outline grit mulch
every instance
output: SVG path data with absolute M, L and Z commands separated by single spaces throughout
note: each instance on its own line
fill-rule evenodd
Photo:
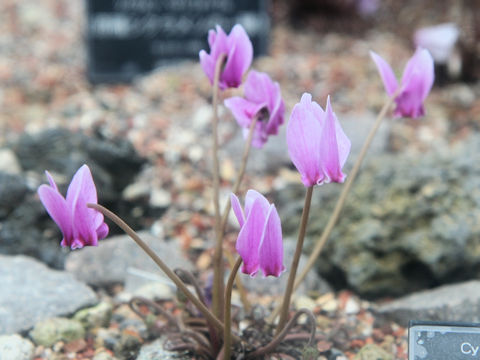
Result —
M 187 62 L 159 70 L 128 85 L 91 86 L 85 78 L 86 55 L 83 39 L 85 20 L 81 2 L 62 2 L 47 0 L 41 2 L 5 0 L 0 3 L 0 143 L 8 142 L 26 132 L 35 132 L 50 127 L 60 126 L 89 133 L 98 132 L 107 137 L 121 136 L 129 139 L 139 152 L 152 162 L 155 179 L 172 195 L 173 209 L 165 215 L 166 229 L 175 232 L 186 249 L 200 241 L 195 234 L 211 229 L 211 192 L 207 157 L 209 149 L 210 86 L 198 63 Z M 385 98 L 381 82 L 367 52 L 373 49 L 391 62 L 393 68 L 401 70 L 412 52 L 412 44 L 403 36 L 373 28 L 358 34 L 316 31 L 313 27 L 294 29 L 283 20 L 274 24 L 271 35 L 270 55 L 256 60 L 253 67 L 268 74 L 280 84 L 288 114 L 303 92 L 309 92 L 321 103 L 331 94 L 337 116 L 373 113 L 379 110 Z M 347 359 L 353 359 L 360 348 L 369 343 L 377 344 L 398 359 L 407 359 L 406 329 L 376 317 L 369 302 L 360 300 L 347 290 L 336 294 L 319 294 L 300 297 L 296 304 L 309 307 L 316 315 L 319 332 L 323 336 L 316 344 L 321 353 L 332 355 L 332 349 L 339 349 Z M 459 141 L 479 126 L 479 85 L 453 84 L 434 89 L 426 104 L 429 116 L 419 121 L 397 121 L 392 128 L 392 150 L 428 149 L 435 140 L 441 138 L 449 142 Z M 65 358 L 88 359 L 95 353 L 95 339 L 90 337 L 85 340 L 59 345 L 52 350 L 37 348 L 37 360 L 49 358 L 54 353 Z M 266 190 L 281 173 L 280 169 L 273 173 L 249 174 L 245 182 Z M 239 132 L 231 116 L 224 112 L 221 129 L 222 143 Z M 234 173 L 234 162 L 227 153 L 222 165 L 222 173 L 226 186 Z M 210 252 L 204 249 L 194 260 L 201 271 L 209 266 Z M 268 306 L 273 299 L 265 297 L 255 299 L 256 303 Z M 131 335 L 143 343 L 146 339 L 130 328 Z M 194 218 L 181 216 L 192 211 L 200 212 Z M 117 304 L 116 311 L 128 312 L 123 305 Z M 230 90 L 225 96 L 238 93 Z M 110 327 L 119 327 L 113 320 Z M 173 302 L 166 307 L 175 308 Z

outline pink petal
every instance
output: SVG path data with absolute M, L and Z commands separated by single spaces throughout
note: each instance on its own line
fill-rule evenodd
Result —
M 79 237 L 84 241 L 84 245 L 96 245 L 98 239 L 96 231 L 98 220 L 98 212 L 87 207 L 87 203 L 97 203 L 97 194 L 96 189 L 90 170 L 87 165 L 83 165 L 75 174 L 69 186 L 67 193 L 67 202 L 72 212 L 74 232 L 75 237 Z
M 245 199 L 245 216 L 248 217 L 251 209 L 253 205 L 258 200 L 258 204 L 261 208 L 264 214 L 265 217 L 267 213 L 270 205 L 267 199 L 261 194 L 255 190 L 251 189 L 249 189 L 246 194 Z
M 50 216 L 58 226 L 62 232 L 64 239 L 61 243 L 66 243 L 68 247 L 70 242 L 73 235 L 72 218 L 71 211 L 62 195 L 59 193 L 52 187 L 45 185 L 41 185 L 38 190 L 38 194 L 41 201 L 43 205 L 46 209 Z
M 335 122 L 336 136 L 338 148 L 340 166 L 342 169 L 347 159 L 351 149 L 351 142 L 343 130 L 338 120 L 335 115 L 336 120 Z
M 281 96 L 280 88 L 278 83 L 275 83 L 274 90 L 272 94 L 273 100 L 270 109 L 269 107 L 270 113 L 270 117 L 267 126 L 266 130 L 268 135 L 274 135 L 278 134 L 278 130 L 280 126 L 284 123 L 285 105 L 283 100 Z
M 319 182 L 323 181 L 323 174 L 320 165 L 320 138 L 322 131 L 322 127 L 320 121 L 316 116 L 323 116 L 323 111 L 318 104 L 312 103 L 310 94 L 305 93 L 302 97 L 301 102 L 295 105 L 291 115 L 290 120 L 287 126 L 287 144 L 290 157 L 293 163 L 301 175 L 303 183 L 307 188 Z
M 251 70 L 248 75 L 245 84 L 245 98 L 249 101 L 259 104 L 264 104 L 270 114 L 266 126 L 261 127 L 265 135 L 264 143 L 266 141 L 267 135 L 278 134 L 278 128 L 284 121 L 284 106 L 280 90 L 278 83 L 272 81 L 270 77 L 267 74 Z
M 103 239 L 108 235 L 109 229 L 108 225 L 106 223 L 102 223 L 96 230 L 98 239 Z
M 84 164 L 74 175 L 68 189 L 66 198 L 69 205 L 73 208 L 74 204 L 76 200 L 81 195 L 85 202 L 93 203 L 97 203 L 97 193 L 95 185 L 93 181 L 92 175 L 88 166 Z
M 417 94 L 421 98 L 421 102 L 423 102 L 432 88 L 434 80 L 434 64 L 433 59 L 428 51 L 419 47 L 413 56 L 407 63 L 402 79 L 402 84 L 405 90 L 410 89 Z
M 270 275 L 278 277 L 283 272 L 285 268 L 283 264 L 283 248 L 282 235 L 281 222 L 275 207 L 272 203 L 266 217 L 265 223 L 262 234 L 262 239 L 259 251 L 259 259 L 260 267 L 265 277 Z
M 216 39 L 216 35 L 217 35 L 215 30 L 211 29 L 210 29 L 208 33 L 208 43 L 210 48 L 212 48 L 214 46 Z M 217 24 L 217 31 L 220 29 L 223 33 L 223 31 Z
M 244 225 L 241 229 L 236 242 L 236 249 L 243 261 L 242 270 L 243 273 L 248 274 L 253 277 L 257 272 L 259 268 L 259 248 L 265 221 L 265 214 L 259 199 L 257 199 L 252 205 Z
M 226 63 L 221 77 L 223 86 L 228 87 L 238 87 L 242 82 L 243 75 L 250 66 L 253 58 L 253 46 L 247 34 L 241 25 L 237 24 L 233 28 L 228 36 L 229 50 Z
M 77 238 L 75 239 L 74 239 L 71 245 L 71 248 L 72 250 L 79 249 L 83 248 L 85 245 L 89 245 L 90 244 L 85 244 L 81 239 Z M 96 247 L 96 244 L 95 245 Z
M 210 54 L 214 60 L 212 62 L 216 62 L 218 58 L 221 54 L 228 54 L 230 48 L 227 35 L 226 34 L 222 28 L 218 25 L 216 27 L 216 34 L 215 36 L 213 45 L 210 46 L 211 52 L 210 50 Z M 210 39 L 210 35 L 209 33 L 209 37 Z M 212 31 L 211 29 L 210 32 Z
M 261 123 L 257 123 L 254 131 L 252 139 L 252 144 L 251 142 L 252 147 L 260 149 L 264 146 L 268 139 L 268 135 L 265 129 L 266 127 L 264 123 L 260 122 Z M 248 139 L 249 129 L 243 127 L 242 131 L 244 139 Z
M 423 102 L 430 91 L 434 80 L 434 70 L 433 59 L 427 50 L 419 48 L 408 62 L 405 69 L 402 79 L 403 92 L 395 99 L 397 106 L 395 110 L 395 114 L 397 117 L 402 116 L 414 118 L 424 115 L 424 111 Z
M 271 99 L 273 97 L 275 89 L 274 84 L 266 73 L 258 72 L 254 70 L 251 70 L 248 75 L 245 84 L 245 97 L 250 101 L 258 103 L 264 103 L 267 99 Z M 272 104 L 268 103 L 269 110 Z
M 330 96 L 327 100 L 325 123 L 322 134 L 321 149 L 320 151 L 321 155 L 321 161 L 326 177 L 323 181 L 328 182 L 344 182 L 345 176 L 342 172 L 342 168 L 350 149 L 350 142 L 341 128 L 338 120 L 332 110 L 330 102 Z M 338 138 L 342 138 L 342 155 L 343 159 L 340 158 Z
M 98 241 L 97 228 L 95 225 L 95 215 L 96 211 L 87 207 L 87 203 L 80 198 L 76 203 L 73 213 L 73 220 L 74 226 L 79 238 L 82 240 L 84 245 L 96 246 Z
M 221 54 L 228 54 L 229 48 L 227 41 L 227 36 L 221 27 L 217 25 L 216 28 L 216 33 L 213 29 L 209 31 L 208 38 L 210 49 L 210 55 L 204 49 L 199 52 L 200 63 L 202 68 L 209 79 L 211 84 L 213 85 L 216 62 Z
M 374 52 L 370 51 L 371 56 L 376 65 L 381 77 L 386 91 L 389 96 L 392 96 L 395 92 L 398 86 L 398 82 L 397 81 L 394 73 L 390 66 L 384 59 Z
M 47 171 L 45 171 L 45 173 L 49 182 L 50 185 L 54 190 L 58 192 L 59 191 L 57 186 L 53 178 L 49 172 Z
M 394 113 L 395 117 L 405 117 L 416 118 L 424 115 L 425 113 L 423 105 L 421 98 L 413 86 L 403 91 L 395 100 L 397 106 L 396 107 Z
M 213 85 L 214 72 L 215 67 L 214 60 L 211 56 L 207 54 L 205 50 L 201 50 L 199 53 L 200 63 L 202 68 L 209 80 L 212 85 Z
M 240 126 L 244 128 L 248 128 L 253 118 L 262 108 L 266 106 L 265 102 L 260 104 L 252 102 L 240 97 L 233 97 L 225 100 L 224 104 L 232 113 L 237 122 Z
M 239 200 L 237 196 L 231 192 L 230 197 L 231 205 L 234 213 L 239 223 L 239 227 L 243 227 L 245 220 L 244 214 Z

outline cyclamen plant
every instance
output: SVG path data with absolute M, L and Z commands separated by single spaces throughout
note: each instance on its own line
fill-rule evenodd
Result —
M 153 260 L 203 316 L 208 328 L 207 334 L 193 331 L 155 303 L 147 303 L 165 316 L 183 341 L 175 349 L 190 350 L 205 358 L 216 359 L 231 359 L 232 350 L 241 343 L 243 349 L 248 349 L 240 334 L 231 333 L 231 294 L 238 270 L 253 277 L 260 271 L 266 276 L 280 277 L 284 270 L 281 220 L 276 208 L 263 195 L 252 189 L 247 191 L 243 209 L 237 195 L 245 170 L 251 146 L 262 148 L 270 135 L 278 134 L 278 128 L 283 124 L 285 108 L 278 83 L 272 81 L 267 74 L 251 70 L 244 86 L 244 97 L 233 97 L 224 101 L 242 129 L 246 142 L 241 164 L 227 204 L 221 217 L 219 203 L 219 188 L 217 124 L 218 90 L 240 86 L 243 78 L 252 61 L 252 45 L 241 25 L 236 25 L 228 36 L 220 26 L 209 32 L 210 55 L 203 50 L 199 54 L 202 68 L 213 86 L 213 171 L 215 219 L 215 240 L 213 296 L 211 307 L 192 274 L 182 270 L 172 271 L 124 221 L 97 203 L 97 193 L 90 169 L 84 164 L 75 174 L 64 199 L 50 173 L 46 173 L 50 185 L 41 185 L 38 190 L 39 197 L 47 211 L 62 231 L 63 237 L 61 245 L 76 249 L 95 245 L 109 233 L 103 217 L 109 218 L 129 235 Z M 244 351 L 244 359 L 253 359 L 275 350 L 301 315 L 306 315 L 310 324 L 307 347 L 311 347 L 315 338 L 315 319 L 310 311 L 301 309 L 289 319 L 290 298 L 318 257 L 338 218 L 345 200 L 378 127 L 390 108 L 395 103 L 394 115 L 415 118 L 424 114 L 423 103 L 433 84 L 433 62 L 427 50 L 419 49 L 407 64 L 400 86 L 396 81 L 391 68 L 381 57 L 372 52 L 372 57 L 379 70 L 387 92 L 388 98 L 364 144 L 348 178 L 342 170 L 350 151 L 350 141 L 343 131 L 328 97 L 325 110 L 312 99 L 312 95 L 305 93 L 293 109 L 288 123 L 286 143 L 292 162 L 300 173 L 301 180 L 307 189 L 295 253 L 289 268 L 289 278 L 282 302 L 271 314 L 268 320 L 272 325 L 279 314 L 279 321 L 270 342 L 259 348 Z M 310 205 L 314 187 L 332 182 L 342 183 L 347 179 L 339 199 L 321 237 L 316 243 L 307 263 L 300 275 L 296 275 L 307 227 Z M 226 287 L 223 281 L 224 264 L 223 239 L 231 207 L 240 227 L 235 247 L 239 255 L 232 263 Z M 139 299 L 133 299 L 130 305 L 136 311 Z M 195 295 L 186 285 L 194 285 Z M 237 277 L 237 284 L 241 290 L 241 283 Z

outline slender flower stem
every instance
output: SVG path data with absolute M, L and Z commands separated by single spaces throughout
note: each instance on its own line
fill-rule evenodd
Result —
M 224 316 L 224 360 L 230 360 L 231 348 L 231 301 L 233 285 L 235 278 L 239 268 L 242 263 L 242 258 L 238 257 L 233 267 L 229 276 L 225 290 Z
M 151 258 L 157 265 L 175 284 L 205 317 L 207 321 L 217 328 L 222 333 L 224 329 L 224 326 L 222 322 L 210 312 L 208 308 L 188 289 L 184 283 L 157 255 L 138 235 L 135 231 L 128 226 L 124 221 L 115 214 L 101 205 L 90 203 L 86 205 L 102 213 L 102 214 L 110 219 L 130 236 Z M 234 336 L 235 341 L 241 341 L 238 337 Z
M 284 327 L 288 317 L 288 312 L 291 298 L 293 290 L 296 273 L 298 266 L 303 247 L 304 238 L 305 236 L 313 190 L 313 186 L 307 188 L 304 206 L 302 214 L 300 227 L 295 252 L 290 270 L 287 286 L 284 294 L 282 306 L 280 315 L 280 319 L 276 329 L 276 333 L 277 335 L 281 332 Z
M 255 128 L 258 120 L 258 116 L 255 116 L 250 124 L 249 131 L 242 156 L 240 168 L 233 186 L 232 191 L 236 195 L 239 189 L 245 173 L 252 141 Z M 225 206 L 222 217 L 221 225 L 220 229 L 223 236 L 231 207 L 230 197 L 227 202 Z
M 218 101 L 219 81 L 223 65 L 226 58 L 226 54 L 221 54 L 217 60 L 215 68 L 212 99 L 213 113 L 212 133 L 213 141 L 212 145 L 213 165 L 213 198 L 215 214 L 215 235 L 216 241 L 213 261 L 214 275 L 212 294 L 212 308 L 213 312 L 218 318 L 222 319 L 223 290 L 224 286 L 223 277 L 224 272 L 223 265 L 223 253 L 222 240 L 223 236 L 220 235 L 220 228 L 221 224 L 219 198 L 220 178 L 219 170 L 218 147 Z
M 235 283 L 240 296 L 240 300 L 246 313 L 250 312 L 252 306 L 248 300 L 247 292 L 243 283 L 240 278 L 241 277 L 236 277 L 235 279 Z M 233 268 L 235 264 L 235 260 L 232 253 L 227 251 L 228 252 L 225 252 L 228 263 L 229 263 L 230 269 L 234 269 Z
M 386 102 L 379 113 L 373 126 L 368 135 L 366 140 L 361 149 L 357 159 L 346 181 L 338 200 L 325 228 L 320 238 L 316 243 L 312 252 L 309 257 L 305 266 L 295 281 L 293 292 L 297 289 L 304 279 L 315 263 L 331 233 L 343 208 L 347 196 L 360 168 L 373 139 L 382 121 L 394 102 L 394 99 L 398 96 L 402 89 L 400 87 L 395 94 L 390 98 Z M 269 317 L 268 321 L 273 321 L 281 309 L 279 305 Z

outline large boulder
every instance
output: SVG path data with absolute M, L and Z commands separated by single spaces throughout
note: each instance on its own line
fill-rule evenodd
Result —
M 456 321 L 471 322 L 480 322 L 480 281 L 476 280 L 472 280 L 456 284 L 444 285 L 433 289 L 420 291 L 378 306 L 377 312 L 389 319 L 395 321 L 403 326 L 408 326 L 409 320 L 419 320 L 452 322 Z
M 26 134 L 20 137 L 18 141 L 11 146 L 17 156 L 23 171 L 33 171 L 43 175 L 45 169 L 64 177 L 68 181 L 81 165 L 88 164 L 92 171 L 102 199 L 107 202 L 112 202 L 119 199 L 118 195 L 133 179 L 145 162 L 136 152 L 131 143 L 121 138 L 108 139 L 98 134 L 90 136 L 79 132 L 73 132 L 60 128 L 46 130 L 35 134 Z
M 68 256 L 65 262 L 65 266 L 66 270 L 74 274 L 77 279 L 94 286 L 104 286 L 116 283 L 125 283 L 127 276 L 133 272 L 139 274 L 138 282 L 140 282 L 144 276 L 148 279 L 159 275 L 163 277 L 167 283 L 170 283 L 158 267 L 140 247 L 127 235 L 120 235 L 110 237 L 100 242 L 98 247 L 87 247 L 79 251 L 72 251 Z M 178 241 L 166 241 L 162 238 L 158 238 L 145 231 L 137 233 L 147 245 L 172 269 L 180 268 L 190 271 L 194 271 L 194 265 L 186 258 Z
M 450 148 L 440 148 L 426 153 L 373 155 L 367 158 L 360 174 L 352 188 L 340 218 L 316 267 L 324 277 L 337 287 L 350 287 L 365 297 L 395 296 L 445 283 L 474 278 L 480 276 L 480 151 L 480 136 L 476 135 L 463 143 Z M 307 244 L 317 240 L 326 224 L 343 184 L 329 184 L 315 189 L 311 211 Z M 296 233 L 303 204 L 304 187 L 300 186 L 291 186 L 279 192 L 277 204 L 282 215 L 284 232 L 288 235 Z
M 53 270 L 34 259 L 24 256 L 10 256 L 0 255 L 0 283 L 2 287 L 0 294 L 0 334 L 10 334 L 26 331 L 40 321 L 52 317 L 72 314 L 78 309 L 96 304 L 98 300 L 94 291 L 83 283 L 76 280 L 73 275 L 64 271 Z

